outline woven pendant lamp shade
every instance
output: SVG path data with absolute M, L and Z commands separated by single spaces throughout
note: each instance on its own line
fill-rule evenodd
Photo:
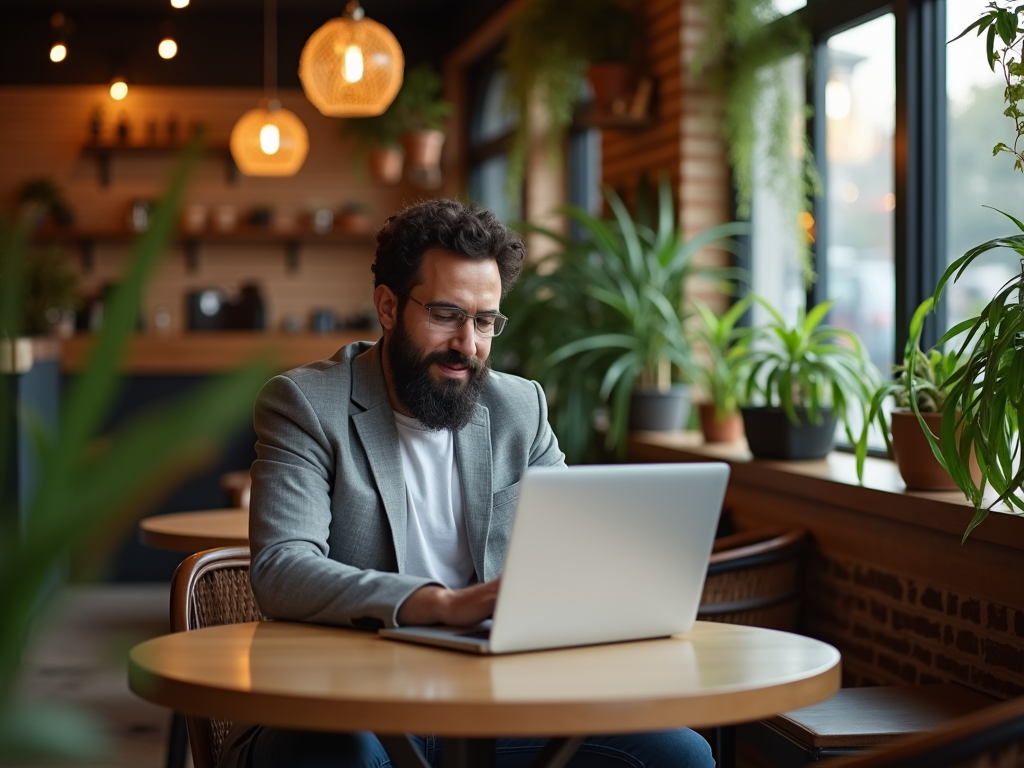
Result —
M 358 4 L 350 4 L 350 15 L 330 20 L 311 35 L 301 52 L 299 74 L 306 96 L 324 115 L 336 117 L 368 117 L 382 114 L 395 98 L 402 83 L 404 66 L 404 57 L 400 46 L 393 34 L 384 26 L 370 19 L 364 18 Z
M 295 114 L 272 103 L 266 108 L 261 107 L 246 112 L 234 126 L 230 139 L 230 150 L 238 169 L 247 176 L 291 176 L 297 173 L 303 164 L 308 151 L 308 134 L 303 124 Z

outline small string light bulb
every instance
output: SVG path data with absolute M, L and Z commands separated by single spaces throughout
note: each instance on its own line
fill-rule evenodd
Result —
M 49 56 L 51 61 L 55 63 L 63 62 L 67 55 L 67 47 L 62 43 L 58 42 L 51 47 Z
M 190 0 L 170 0 L 171 6 L 176 9 L 181 9 L 187 7 L 189 4 Z
M 168 37 L 161 40 L 158 46 L 158 52 L 161 58 L 168 60 L 174 57 L 178 51 L 178 46 L 176 42 L 173 38 Z
M 110 90 L 110 96 L 117 101 L 123 100 L 127 95 L 128 91 L 128 87 L 123 78 L 117 78 L 111 83 Z

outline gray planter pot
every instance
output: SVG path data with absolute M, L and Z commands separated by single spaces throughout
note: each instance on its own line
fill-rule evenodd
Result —
M 820 408 L 821 424 L 812 424 L 807 418 L 807 409 L 796 408 L 800 424 L 793 424 L 783 410 L 776 408 L 748 408 L 742 409 L 745 431 L 749 447 L 755 458 L 790 460 L 802 460 L 819 459 L 824 457 L 833 449 L 836 420 L 830 409 Z
M 671 431 L 684 428 L 688 420 L 690 401 L 690 387 L 683 385 L 673 385 L 669 391 L 663 392 L 655 390 L 637 390 L 632 393 L 629 424 L 631 430 L 660 431 Z

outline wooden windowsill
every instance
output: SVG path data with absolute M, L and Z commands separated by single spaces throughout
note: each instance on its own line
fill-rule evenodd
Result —
M 824 460 L 806 461 L 775 461 L 753 459 L 744 441 L 728 444 L 704 444 L 699 432 L 635 432 L 630 435 L 629 456 L 637 461 L 695 461 L 720 460 L 729 463 L 732 471 L 730 484 L 789 496 L 958 536 L 962 535 L 973 515 L 973 508 L 959 491 L 928 492 L 907 490 L 892 460 L 868 457 L 866 461 L 863 485 L 857 480 L 855 456 L 847 453 L 832 452 Z M 1024 550 L 1024 516 L 998 507 L 972 534 L 970 538 Z

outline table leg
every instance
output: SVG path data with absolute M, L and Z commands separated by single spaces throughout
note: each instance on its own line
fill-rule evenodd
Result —
M 186 722 L 184 714 L 175 711 L 171 716 L 171 724 L 168 742 L 166 768 L 185 768 L 189 746 Z
M 457 738 L 445 737 L 443 741 L 442 756 L 442 768 L 494 768 L 496 759 L 496 739 L 490 738 Z
M 378 734 L 377 737 L 388 754 L 395 768 L 430 768 L 424 756 L 416 747 L 408 735 L 388 736 Z
M 736 763 L 736 726 L 720 726 L 713 729 L 711 743 L 713 755 L 716 761 L 716 768 L 734 768 Z

